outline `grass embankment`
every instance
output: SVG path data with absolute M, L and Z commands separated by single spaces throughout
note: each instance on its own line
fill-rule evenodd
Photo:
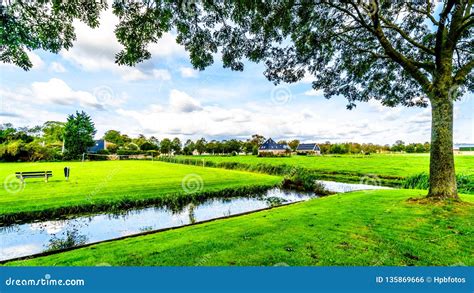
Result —
M 474 214 L 474 199 L 470 196 L 462 196 L 463 203 L 435 202 L 426 203 L 426 199 L 408 200 L 415 197 L 423 198 L 426 192 L 418 190 L 373 190 L 331 196 L 239 217 L 202 224 L 154 234 L 105 243 L 44 257 L 7 263 L 14 266 L 48 266 L 52 265 L 79 266 L 109 265 L 118 266 L 212 266 L 216 265 L 269 266 L 286 264 L 292 266 L 320 265 L 397 266 L 413 265 L 420 266 L 474 265 L 474 229 L 472 221 Z
M 147 161 L 107 161 L 101 162 L 23 163 L 1 163 L 0 178 L 7 183 L 0 191 L 0 225 L 4 225 L 19 221 L 60 217 L 71 214 L 122 209 L 154 203 L 172 205 L 199 198 L 215 196 L 232 196 L 241 193 L 253 192 L 281 183 L 281 177 L 246 172 L 232 171 Z M 24 187 L 18 185 L 13 174 L 17 171 L 42 171 L 51 170 L 54 176 L 46 183 L 41 179 L 27 179 Z M 70 181 L 66 182 L 62 171 L 65 166 L 71 167 L 71 174 Z M 9 185 L 12 181 L 16 184 Z
M 220 168 L 245 170 L 271 174 L 285 175 L 297 169 L 313 173 L 320 179 L 381 185 L 400 187 L 404 184 L 408 187 L 423 188 L 423 185 L 415 186 L 405 184 L 406 179 L 429 171 L 429 154 L 374 154 L 369 156 L 359 155 L 335 155 L 313 156 L 272 157 L 240 156 L 182 156 L 170 159 L 172 161 L 190 164 L 197 164 Z M 472 184 L 474 184 L 474 156 L 462 155 L 455 156 L 456 171 L 458 175 L 458 183 L 460 192 L 473 193 Z M 161 158 L 166 160 L 169 158 Z
M 251 156 L 189 156 L 189 158 L 203 159 L 207 161 L 220 162 L 236 162 L 252 164 L 263 163 L 273 165 L 282 165 L 284 164 L 303 167 L 307 169 L 320 171 L 326 173 L 343 173 L 363 175 L 372 174 L 380 176 L 393 177 L 405 177 L 429 171 L 429 154 L 373 154 L 371 155 L 334 155 L 312 156 L 300 156 L 294 155 L 290 157 L 278 157 L 270 158 Z M 469 175 L 474 175 L 474 156 L 462 155 L 456 155 L 455 158 L 456 169 L 457 173 Z

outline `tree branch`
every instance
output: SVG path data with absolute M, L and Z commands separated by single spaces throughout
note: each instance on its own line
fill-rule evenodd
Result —
M 474 59 L 468 62 L 456 72 L 456 73 L 453 80 L 454 84 L 462 84 L 464 80 L 465 80 L 467 76 L 474 68 Z
M 428 78 L 422 73 L 414 62 L 414 61 L 407 57 L 402 54 L 395 49 L 385 35 L 382 29 L 378 13 L 374 13 L 371 17 L 374 28 L 374 33 L 377 38 L 387 54 L 389 56 L 396 62 L 402 66 L 420 85 L 425 92 L 426 93 L 430 92 L 430 88 L 431 84 Z M 375 4 L 379 9 L 379 4 L 377 0 L 376 0 Z
M 353 13 L 346 9 L 341 7 L 337 4 L 337 2 L 332 3 L 331 1 L 326 1 L 328 2 L 320 2 L 327 5 L 332 8 L 344 13 L 352 18 L 366 29 L 371 32 L 373 32 L 373 31 L 369 24 L 367 24 L 363 18 L 361 16 L 358 10 L 356 9 L 357 13 L 358 11 L 358 16 L 354 15 Z
M 407 5 L 408 9 L 419 13 L 424 15 L 428 17 L 434 25 L 438 25 L 439 23 L 434 17 L 431 13 L 431 2 L 427 0 L 427 4 L 426 11 L 420 10 L 415 8 L 408 3 Z
M 451 0 L 448 0 L 448 1 L 440 14 L 440 18 L 438 28 L 436 35 L 435 54 L 436 61 L 436 65 L 438 68 L 442 68 L 442 51 L 444 47 L 444 43 L 445 37 L 444 38 L 445 30 L 445 26 L 447 19 L 448 16 L 455 4 L 455 1 Z
M 466 7 L 464 4 L 458 3 L 455 7 L 451 18 L 451 22 L 448 34 L 448 39 L 446 40 L 450 42 L 447 43 L 449 49 L 453 49 L 456 45 L 457 42 L 462 34 L 464 23 L 463 25 L 464 19 L 464 11 Z M 469 26 L 469 20 L 466 25 Z
M 404 31 L 398 26 L 381 16 L 379 16 L 382 21 L 387 25 L 383 27 L 395 30 L 397 32 L 406 40 L 414 46 L 420 49 L 421 49 L 427 53 L 432 55 L 436 55 L 433 49 L 425 46 L 424 45 L 419 43 L 413 39 Z

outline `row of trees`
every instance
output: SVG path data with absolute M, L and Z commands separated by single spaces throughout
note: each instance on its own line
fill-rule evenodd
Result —
M 55 121 L 50 121 L 46 122 L 42 125 L 30 128 L 26 127 L 21 127 L 15 128 L 11 123 L 7 123 L 0 126 L 0 160 L 5 161 L 49 161 L 78 158 L 82 153 L 86 152 L 87 148 L 94 145 L 94 136 L 96 132 L 94 124 L 89 116 L 83 112 L 76 112 L 76 114 L 69 115 L 66 123 Z
M 96 130 L 90 117 L 85 112 L 78 112 L 69 116 L 67 122 L 49 121 L 40 126 L 15 128 L 12 124 L 7 123 L 0 126 L 0 161 L 28 161 L 76 159 L 86 152 L 88 147 L 94 145 L 94 137 Z M 184 143 L 177 137 L 172 139 L 168 138 L 159 139 L 153 136 L 149 137 L 141 134 L 134 138 L 115 130 L 108 130 L 102 138 L 107 141 L 107 149 L 105 153 L 120 154 L 147 152 L 151 151 L 167 155 L 174 154 L 190 155 L 195 154 L 205 154 L 226 155 L 243 153 L 257 155 L 259 146 L 267 139 L 263 136 L 256 134 L 244 141 L 235 139 L 223 140 L 213 140 L 207 141 L 204 137 L 195 141 L 188 139 Z M 388 152 L 397 152 L 418 153 L 429 152 L 431 145 L 427 142 L 406 144 L 399 139 L 394 145 L 362 144 L 350 142 L 344 143 L 332 143 L 328 141 L 319 145 L 322 154 L 350 154 Z M 294 152 L 301 141 L 298 140 L 285 141 L 281 139 L 278 143 L 288 144 Z
M 207 141 L 204 137 L 195 141 L 188 139 L 184 143 L 177 137 L 172 139 L 168 138 L 164 138 L 160 141 L 156 137 L 152 136 L 148 138 L 141 133 L 137 138 L 131 138 L 117 130 L 109 130 L 104 134 L 103 138 L 107 143 L 107 152 L 110 153 L 124 154 L 128 153 L 154 151 L 163 154 L 178 154 L 191 155 L 196 152 L 200 154 L 204 153 L 217 154 L 236 154 L 242 152 L 247 154 L 252 153 L 256 154 L 258 151 L 258 146 L 263 142 L 265 138 L 259 135 L 255 135 L 246 141 L 242 141 L 234 139 L 220 141 L 216 140 Z
M 207 141 L 204 137 L 195 141 L 188 139 L 183 144 L 177 136 L 173 139 L 165 138 L 160 141 L 154 136 L 148 138 L 141 133 L 137 138 L 131 138 L 127 135 L 115 130 L 108 130 L 102 138 L 107 141 L 107 153 L 121 153 L 125 154 L 129 151 L 156 151 L 165 154 L 177 154 L 192 155 L 193 153 L 204 154 L 202 153 L 217 155 L 236 154 L 241 153 L 257 155 L 258 151 L 258 147 L 266 140 L 263 136 L 256 134 L 244 141 L 235 139 L 225 140 L 220 141 L 216 140 Z M 405 144 L 403 141 L 399 140 L 393 145 L 381 145 L 369 143 L 363 144 L 351 142 L 341 143 L 332 143 L 328 141 L 319 145 L 322 154 L 348 154 L 394 152 L 420 153 L 429 152 L 430 146 L 429 142 Z M 281 140 L 277 142 L 281 144 L 287 144 L 292 151 L 296 151 L 300 141 L 296 139 L 291 141 Z
M 357 154 L 362 153 L 367 154 L 374 153 L 395 152 L 418 153 L 422 153 L 429 152 L 430 148 L 430 142 L 425 142 L 424 144 L 420 143 L 411 143 L 406 145 L 402 140 L 398 140 L 395 144 L 391 146 L 387 144 L 383 145 L 369 143 L 365 144 L 355 143 L 351 142 L 343 143 L 336 143 L 332 144 L 327 141 L 324 143 L 319 145 L 321 150 L 321 154 Z

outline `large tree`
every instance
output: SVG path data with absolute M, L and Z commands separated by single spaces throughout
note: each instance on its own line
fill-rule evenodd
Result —
M 458 198 L 456 185 L 453 152 L 453 104 L 460 94 L 474 89 L 474 50 L 472 0 L 448 0 L 443 3 L 407 1 L 378 1 L 290 0 L 286 1 L 205 1 L 191 4 L 187 1 L 169 1 L 115 2 L 114 11 L 121 21 L 116 30 L 116 35 L 125 48 L 117 56 L 117 63 L 133 65 L 151 57 L 146 45 L 159 39 L 164 32 L 176 29 L 178 42 L 189 51 L 192 64 L 199 69 L 203 69 L 213 63 L 214 54 L 220 50 L 224 67 L 243 71 L 245 59 L 257 62 L 264 62 L 266 66 L 265 76 L 273 82 L 297 82 L 307 75 L 313 76 L 313 89 L 323 89 L 327 98 L 338 95 L 346 96 L 350 110 L 359 101 L 367 101 L 372 98 L 380 100 L 383 105 L 393 107 L 398 105 L 432 107 L 432 123 L 429 196 L 440 198 Z
M 64 127 L 64 142 L 67 156 L 72 159 L 78 158 L 82 154 L 87 152 L 87 148 L 94 145 L 94 135 L 96 134 L 96 130 L 91 118 L 84 111 L 78 112 L 77 110 L 75 115 L 73 114 L 69 115 L 66 123 Z
M 430 106 L 432 110 L 432 137 L 430 167 L 430 187 L 429 196 L 441 198 L 457 198 L 453 153 L 453 102 L 466 91 L 474 92 L 474 53 L 472 0 L 447 0 L 442 3 L 437 2 L 360 0 L 346 1 L 321 0 L 255 1 L 197 1 L 146 0 L 142 1 L 114 1 L 113 10 L 120 20 L 115 32 L 124 49 L 116 55 L 118 64 L 132 65 L 152 57 L 147 46 L 157 40 L 166 32 L 176 30 L 177 41 L 189 51 L 192 64 L 201 70 L 212 64 L 215 53 L 220 51 L 224 67 L 243 71 L 245 59 L 256 62 L 264 62 L 266 78 L 274 82 L 296 82 L 309 75 L 313 78 L 313 89 L 323 89 L 326 98 L 341 95 L 347 98 L 349 108 L 356 106 L 356 102 L 377 99 L 387 106 Z M 33 11 L 29 4 L 13 5 L 1 8 L 2 30 L 1 59 L 5 62 L 12 62 L 24 68 L 31 66 L 23 50 L 41 48 L 56 52 L 60 46 L 70 47 L 73 34 L 71 19 L 78 17 L 92 26 L 96 25 L 97 12 L 104 6 L 79 4 L 74 1 L 56 1 L 40 1 L 39 7 L 53 4 L 54 9 Z M 44 16 L 50 13 L 51 20 Z

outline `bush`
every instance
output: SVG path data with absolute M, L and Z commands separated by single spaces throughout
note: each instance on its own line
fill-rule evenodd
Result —
M 402 184 L 402 188 L 413 189 L 429 189 L 429 175 L 425 173 L 422 173 L 407 177 Z M 457 174 L 456 177 L 458 191 L 461 193 L 474 193 L 474 175 L 469 175 Z
M 290 175 L 286 176 L 282 184 L 283 188 L 293 189 L 301 191 L 313 192 L 319 195 L 328 195 L 332 193 L 327 190 L 321 183 L 317 182 L 318 176 L 314 173 L 312 173 L 302 169 L 294 169 Z
M 103 150 L 101 150 L 97 151 L 97 154 L 104 155 L 110 155 L 110 154 L 109 150 L 105 149 Z
M 137 155 L 144 154 L 144 152 L 139 150 L 132 150 L 122 149 L 117 151 L 117 155 Z
M 117 152 L 118 148 L 117 144 L 107 142 L 107 151 L 108 149 L 109 153 L 114 154 Z

